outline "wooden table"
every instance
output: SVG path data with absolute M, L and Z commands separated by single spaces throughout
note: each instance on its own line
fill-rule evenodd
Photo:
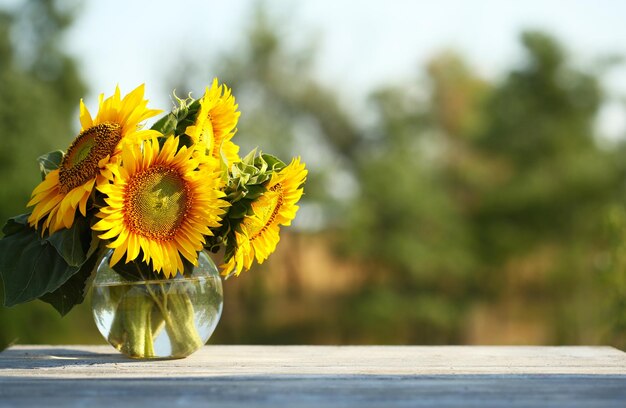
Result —
M 626 407 L 626 354 L 611 347 L 515 347 L 313 346 L 207 346 L 187 359 L 144 362 L 127 359 L 107 346 L 14 346 L 0 354 L 0 407 L 42 406 L 49 407 L 184 407 L 205 406 L 228 407 L 403 407 L 446 406 L 453 407 Z

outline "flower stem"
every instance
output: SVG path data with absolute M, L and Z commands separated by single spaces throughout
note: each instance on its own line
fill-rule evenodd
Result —
M 165 328 L 168 334 L 172 349 L 171 354 L 172 357 L 183 357 L 190 354 L 203 344 L 195 326 L 193 305 L 187 293 L 174 291 L 174 293 L 167 293 L 164 283 L 158 282 L 160 293 L 155 293 L 152 287 L 153 284 L 149 282 L 142 272 L 138 264 L 136 264 L 137 271 L 145 283 L 146 289 L 152 300 L 160 312 L 161 317 L 165 324 Z M 147 340 L 149 333 L 151 341 L 156 335 L 156 331 L 148 330 L 146 336 Z M 178 283 L 172 281 L 170 284 L 170 290 Z M 151 357 L 154 353 L 153 348 L 150 354 L 146 354 L 145 357 Z M 180 287 L 184 290 L 184 285 Z

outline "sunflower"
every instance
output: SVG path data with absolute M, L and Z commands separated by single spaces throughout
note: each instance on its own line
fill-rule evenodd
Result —
M 220 174 L 217 167 L 212 169 L 208 166 L 198 169 L 198 160 L 193 157 L 193 150 L 183 146 L 178 150 L 179 141 L 178 137 L 169 137 L 161 149 L 156 139 L 147 141 L 141 146 L 130 146 L 123 151 L 121 163 L 112 166 L 112 183 L 99 186 L 98 190 L 106 195 L 106 204 L 97 215 L 101 220 L 92 227 L 95 231 L 104 231 L 98 238 L 114 240 L 106 246 L 114 249 L 111 259 L 111 266 L 115 265 L 126 252 L 126 263 L 136 259 L 141 251 L 143 255 L 143 262 L 151 262 L 154 272 L 162 271 L 167 278 L 183 270 L 182 256 L 197 265 L 198 251 L 202 250 L 206 235 L 213 235 L 210 228 L 219 226 L 228 203 L 220 198 L 225 194 L 219 190 Z
M 229 276 L 234 269 L 237 276 L 244 269 L 249 270 L 254 259 L 261 265 L 275 249 L 280 239 L 279 234 L 281 225 L 288 226 L 295 217 L 298 209 L 297 203 L 303 194 L 302 186 L 306 180 L 307 171 L 304 164 L 300 162 L 300 158 L 294 158 L 291 163 L 280 171 L 274 174 L 265 186 L 266 192 L 251 204 L 253 212 L 251 216 L 245 216 L 239 225 L 239 231 L 235 230 L 234 234 L 236 245 L 236 249 L 234 253 L 222 267 L 222 273 Z
M 100 94 L 98 115 L 93 119 L 81 99 L 80 106 L 80 114 L 81 130 L 66 152 L 58 168 L 48 173 L 44 180 L 33 190 L 28 206 L 34 206 L 28 221 L 32 227 L 38 228 L 41 220 L 46 218 L 41 226 L 43 234 L 48 228 L 50 235 L 59 229 L 72 227 L 77 207 L 85 217 L 87 203 L 95 184 L 99 185 L 106 181 L 109 166 L 117 159 L 125 142 L 133 143 L 152 137 L 156 132 L 149 130 L 140 130 L 139 123 L 161 112 L 147 108 L 148 101 L 144 99 L 144 86 L 143 84 L 121 99 L 119 87 L 116 87 L 114 95 L 106 99 Z
M 213 82 L 211 88 L 207 87 L 204 95 L 200 100 L 200 108 L 196 117 L 194 125 L 187 127 L 185 133 L 190 136 L 197 145 L 203 147 L 208 156 L 220 160 L 224 158 L 228 165 L 240 160 L 238 155 L 239 147 L 231 141 L 236 131 L 236 127 L 240 114 L 237 110 L 238 106 L 229 88 L 224 85 L 218 85 L 217 77 Z

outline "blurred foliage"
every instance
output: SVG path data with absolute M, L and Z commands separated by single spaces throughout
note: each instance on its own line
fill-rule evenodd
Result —
M 311 166 L 310 183 L 303 209 L 322 208 L 322 239 L 336 247 L 337 259 L 351 258 L 358 267 L 360 281 L 340 296 L 313 299 L 302 286 L 288 305 L 310 302 L 311 311 L 286 324 L 277 323 L 270 304 L 282 304 L 274 296 L 284 296 L 304 268 L 295 261 L 286 271 L 293 282 L 283 290 L 272 289 L 272 264 L 231 284 L 242 287 L 238 301 L 247 303 L 242 312 L 253 314 L 223 336 L 223 341 L 385 343 L 539 342 L 551 344 L 615 342 L 607 316 L 614 310 L 604 299 L 612 273 L 606 261 L 614 249 L 606 234 L 606 220 L 612 207 L 623 202 L 622 186 L 626 167 L 621 157 L 623 144 L 601 149 L 594 128 L 597 114 L 605 98 L 597 71 L 577 68 L 559 42 L 542 32 L 525 32 L 521 37 L 525 59 L 500 80 L 490 81 L 480 77 L 453 51 L 434 56 L 423 77 L 373 92 L 367 112 L 355 112 L 336 86 L 321 84 L 312 73 L 311 49 L 292 50 L 285 41 L 285 25 L 258 9 L 244 45 L 221 57 L 217 69 L 234 88 L 243 112 L 238 140 L 252 147 L 257 143 L 284 150 L 283 155 L 300 153 Z M 206 81 L 206 71 L 199 62 L 196 79 L 189 79 L 188 90 Z M 285 258 L 301 259 L 307 248 L 296 247 Z M 489 333 L 479 333 L 481 315 L 487 315 Z M 507 320 L 524 322 L 503 335 Z M 526 336 L 523 328 L 537 322 L 541 329 Z
M 607 301 L 606 314 L 602 317 L 607 323 L 609 330 L 608 337 L 611 343 L 619 347 L 623 350 L 626 349 L 626 208 L 621 205 L 615 205 L 609 214 L 606 225 L 609 237 L 609 241 L 614 249 L 609 260 L 608 273 L 604 278 L 604 287 L 609 288 L 605 293 Z
M 225 313 L 212 341 L 231 343 L 312 343 L 449 344 L 478 343 L 611 344 L 626 347 L 626 215 L 623 186 L 626 170 L 624 142 L 600 145 L 594 126 L 599 109 L 606 100 L 601 71 L 581 68 L 555 39 L 542 32 L 522 33 L 523 58 L 499 79 L 482 79 L 460 55 L 449 50 L 436 55 L 414 79 L 373 91 L 364 110 L 342 93 L 341 84 L 323 84 L 314 76 L 314 46 L 288 46 L 290 24 L 270 16 L 259 5 L 241 44 L 222 55 L 185 61 L 174 74 L 173 87 L 200 94 L 212 78 L 209 67 L 234 90 L 242 114 L 236 141 L 242 145 L 242 154 L 260 144 L 283 159 L 300 154 L 311 169 L 299 218 L 300 230 L 284 230 L 277 253 L 266 265 L 225 283 Z M 11 75 L 0 90 L 3 177 L 1 212 L 3 218 L 20 211 L 35 181 L 34 156 L 68 142 L 72 135 L 70 116 L 83 89 L 72 62 L 58 50 L 58 37 L 68 20 L 49 2 L 40 1 L 3 16 L 0 37 L 0 75 Z M 61 322 L 46 305 L 38 303 L 0 312 L 3 329 L 0 340 L 15 332 L 22 342 L 92 341 L 96 335 L 86 307 L 77 309 Z M 9 35 L 29 25 L 41 23 L 46 37 L 34 42 L 30 51 L 16 48 Z M 19 144 L 26 134 L 33 143 Z M 91 329 L 79 332 L 77 325 Z
M 0 10 L 0 106 L 0 220 L 3 224 L 9 217 L 25 212 L 25 206 L 33 188 L 40 180 L 37 161 L 37 156 L 68 144 L 73 139 L 77 122 L 74 118 L 78 108 L 78 102 L 87 89 L 78 74 L 76 62 L 62 51 L 61 35 L 72 21 L 73 11 L 51 0 L 33 0 L 16 4 L 12 9 Z M 62 341 L 72 330 L 69 323 L 62 322 L 52 308 L 41 303 L 33 303 L 10 309 L 0 307 L 0 345 L 17 339 L 21 342 Z M 92 340 L 96 336 L 86 336 Z

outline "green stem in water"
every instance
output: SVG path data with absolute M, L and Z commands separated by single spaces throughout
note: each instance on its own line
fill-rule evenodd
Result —
M 188 294 L 183 292 L 179 293 L 173 289 L 178 282 L 171 281 L 169 292 L 173 292 L 168 294 L 163 283 L 159 283 L 160 294 L 155 293 L 151 284 L 147 283 L 146 288 L 160 312 L 172 347 L 171 357 L 183 357 L 189 355 L 204 344 L 197 331 L 194 320 L 194 308 Z M 147 280 L 137 264 L 137 269 L 142 279 Z M 183 290 L 185 285 L 180 285 Z
M 153 304 L 151 300 L 145 296 L 143 289 L 139 287 L 134 287 L 124 293 L 118 304 L 115 316 L 109 335 L 109 340 L 112 344 L 116 344 L 122 352 L 134 358 L 142 358 L 154 356 L 154 350 L 152 334 L 152 314 L 152 308 Z
M 155 358 L 154 341 L 160 331 L 165 328 L 172 347 L 171 357 L 183 357 L 190 354 L 204 344 L 197 331 L 194 319 L 194 307 L 185 286 L 191 283 L 172 280 L 165 283 L 161 282 L 149 281 L 143 273 L 139 265 L 135 263 L 136 270 L 143 282 L 132 282 L 112 289 L 112 297 L 118 299 L 116 313 L 109 334 L 109 341 L 121 351 L 133 358 Z
M 194 320 L 194 310 L 193 305 L 187 293 L 175 293 L 167 294 L 168 302 L 168 309 L 172 324 L 166 324 L 166 329 L 172 345 L 172 355 L 181 357 L 189 355 L 204 344 L 197 331 Z

